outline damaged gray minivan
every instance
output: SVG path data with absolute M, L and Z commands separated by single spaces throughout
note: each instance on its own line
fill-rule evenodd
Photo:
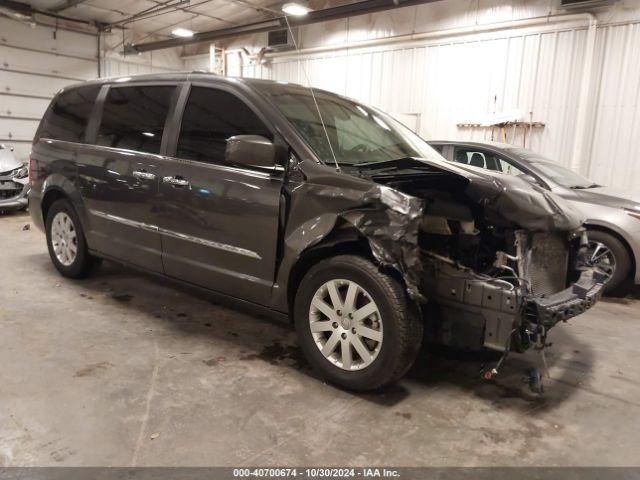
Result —
M 34 222 L 45 231 L 51 260 L 62 275 L 75 278 L 88 275 L 103 257 L 195 286 L 295 322 L 301 348 L 309 361 L 326 380 L 353 390 L 372 390 L 399 379 L 413 363 L 424 339 L 459 348 L 522 352 L 532 347 L 544 348 L 549 328 L 590 308 L 601 294 L 602 277 L 582 262 L 587 240 L 580 216 L 561 199 L 516 177 L 448 164 L 426 142 L 382 112 L 334 94 L 279 82 L 225 78 L 201 72 L 105 79 L 70 87 L 55 96 L 37 131 L 30 160 L 30 211 Z

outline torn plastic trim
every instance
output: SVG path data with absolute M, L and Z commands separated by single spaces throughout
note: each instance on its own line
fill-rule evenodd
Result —
M 534 318 L 536 322 L 549 328 L 561 321 L 565 321 L 584 312 L 593 306 L 602 296 L 605 279 L 605 275 L 592 269 L 587 269 L 581 273 L 580 279 L 568 288 L 555 294 L 544 297 L 529 296 L 525 302 L 524 309 L 525 315 Z

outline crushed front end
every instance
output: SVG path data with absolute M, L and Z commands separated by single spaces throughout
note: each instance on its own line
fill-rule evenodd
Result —
M 28 203 L 28 195 L 30 188 L 28 181 L 27 169 L 25 165 L 5 172 L 0 172 L 0 211 L 18 210 L 26 208 Z
M 480 273 L 449 257 L 429 250 L 423 250 L 424 272 L 422 290 L 429 293 L 432 304 L 428 309 L 435 321 L 430 322 L 432 338 L 440 343 L 460 348 L 486 348 L 499 351 L 515 350 L 521 352 L 533 346 L 543 349 L 549 328 L 589 309 L 601 297 L 603 277 L 593 270 L 581 267 L 580 256 L 586 237 L 582 228 L 569 233 L 543 234 L 518 230 L 508 237 L 515 237 L 511 252 L 495 251 L 495 260 Z
M 438 165 L 419 165 L 406 161 L 403 167 L 371 174 L 372 180 L 424 201 L 417 243 L 420 261 L 420 297 L 426 299 L 423 309 L 427 330 L 432 340 L 452 347 L 475 350 L 485 348 L 502 352 L 517 351 L 522 352 L 532 347 L 544 349 L 548 330 L 558 323 L 580 314 L 594 305 L 601 295 L 604 276 L 585 265 L 587 238 L 581 217 L 572 207 L 542 188 L 532 186 L 522 179 L 502 174 L 482 174 L 453 167 L 444 169 Z M 416 267 L 411 274 L 416 277 Z

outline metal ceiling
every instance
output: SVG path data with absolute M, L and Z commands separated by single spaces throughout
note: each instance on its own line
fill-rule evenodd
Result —
M 83 29 L 93 28 L 94 32 L 103 31 L 123 30 L 121 45 L 125 47 L 125 53 L 135 53 L 188 45 L 248 34 L 264 32 L 287 27 L 280 7 L 288 0 L 33 0 L 26 2 L 11 0 L 0 0 L 0 13 L 27 22 L 39 23 L 38 19 L 44 16 L 49 24 L 54 21 L 56 28 L 65 28 L 67 24 L 77 21 Z M 289 17 L 290 26 L 300 26 L 429 2 L 437 0 L 301 0 L 311 7 L 312 11 L 304 17 Z M 191 38 L 174 38 L 170 32 L 177 27 L 186 28 L 198 33 Z
M 174 38 L 138 44 L 128 44 L 124 53 L 138 53 L 224 39 L 245 35 L 266 32 L 286 28 L 288 26 L 295 27 L 334 20 L 415 5 L 434 2 L 439 0 L 363 0 L 354 3 L 311 11 L 307 15 L 300 17 L 290 17 L 286 19 L 281 15 L 263 20 L 242 25 L 197 32 L 193 37 L 183 38 Z
M 285 0 L 23 0 L 16 2 L 9 0 L 0 0 L 0 8 L 18 8 L 24 10 L 20 5 L 34 9 L 36 14 L 58 15 L 67 19 L 76 19 L 96 24 L 104 28 L 124 28 L 135 33 L 139 40 L 151 36 L 171 38 L 171 30 L 177 27 L 184 27 L 197 32 L 208 30 L 231 27 L 247 23 L 265 20 L 281 16 L 281 6 Z

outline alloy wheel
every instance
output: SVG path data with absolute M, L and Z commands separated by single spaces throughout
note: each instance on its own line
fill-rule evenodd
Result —
M 325 358 L 343 370 L 360 370 L 370 365 L 378 356 L 383 340 L 383 324 L 379 309 L 372 297 L 362 286 L 351 280 L 335 279 L 327 282 L 318 288 L 313 297 L 309 311 L 309 326 L 317 347 Z
M 75 260 L 77 255 L 78 247 L 77 233 L 72 220 L 68 214 L 64 212 L 58 212 L 54 217 L 51 224 L 51 240 L 54 253 L 58 261 L 63 265 L 67 267 L 71 265 Z
M 616 259 L 611 249 L 601 242 L 594 241 L 590 241 L 588 249 L 587 260 L 588 265 L 595 268 L 605 275 L 605 283 L 609 281 L 615 272 L 616 264 Z

